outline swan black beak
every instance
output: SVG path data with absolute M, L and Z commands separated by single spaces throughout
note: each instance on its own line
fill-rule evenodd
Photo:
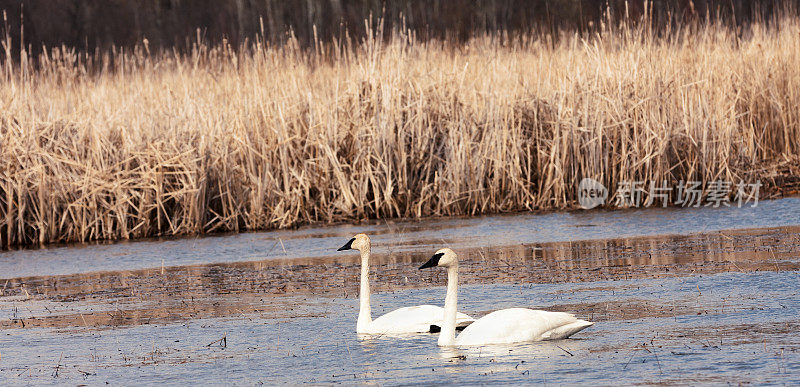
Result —
M 352 249 L 352 244 L 355 240 L 355 238 L 353 238 L 341 247 L 337 249 L 337 251 L 341 251 L 348 250 Z
M 434 267 L 438 266 L 438 265 L 440 258 L 445 254 L 441 253 L 437 253 L 432 256 L 426 263 L 419 267 L 420 271 L 422 269 Z

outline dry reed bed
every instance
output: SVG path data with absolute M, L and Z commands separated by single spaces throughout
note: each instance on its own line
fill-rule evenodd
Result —
M 729 29 L 714 24 L 654 37 L 644 28 L 609 29 L 589 38 L 565 35 L 556 43 L 531 36 L 528 41 L 509 43 L 498 37 L 475 38 L 462 48 L 434 42 L 420 43 L 398 33 L 391 42 L 366 41 L 358 45 L 326 45 L 327 53 L 306 53 L 292 44 L 268 48 L 257 43 L 237 49 L 197 45 L 191 54 L 149 53 L 144 45 L 134 52 L 112 54 L 87 66 L 87 58 L 66 49 L 53 50 L 39 58 L 23 57 L 19 65 L 4 61 L 0 95 L 0 246 L 262 229 L 369 218 L 416 217 L 575 207 L 577 182 L 591 176 L 614 188 L 622 180 L 740 180 L 768 176 L 778 165 L 797 161 L 800 135 L 800 20 L 788 17 L 770 26 L 756 25 L 739 37 Z

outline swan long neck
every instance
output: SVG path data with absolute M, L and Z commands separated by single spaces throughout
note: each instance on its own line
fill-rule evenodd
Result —
M 440 334 L 438 341 L 438 345 L 443 346 L 451 346 L 455 344 L 456 332 L 457 307 L 458 289 L 458 264 L 454 264 L 448 268 L 448 279 L 447 292 L 444 307 L 444 319 Z
M 361 265 L 360 288 L 360 308 L 357 323 L 357 331 L 364 329 L 372 322 L 371 311 L 369 275 L 370 246 L 367 246 L 361 250 Z

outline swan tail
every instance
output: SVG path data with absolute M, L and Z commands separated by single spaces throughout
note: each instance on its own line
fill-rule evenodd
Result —
M 556 328 L 549 331 L 543 335 L 543 340 L 554 340 L 563 339 L 567 338 L 576 333 L 594 324 L 595 323 L 578 319 L 573 322 Z

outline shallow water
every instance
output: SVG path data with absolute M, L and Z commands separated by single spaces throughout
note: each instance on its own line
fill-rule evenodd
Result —
M 319 313 L 320 317 L 246 317 L 190 320 L 184 323 L 136 326 L 119 329 L 9 329 L 1 332 L 5 336 L 0 373 L 7 381 L 52 384 L 123 380 L 133 383 L 183 384 L 196 379 L 208 383 L 378 383 L 382 384 L 524 382 L 567 384 L 590 382 L 594 384 L 685 383 L 754 383 L 795 384 L 800 382 L 800 301 L 796 290 L 787 290 L 786 284 L 799 284 L 798 272 L 731 273 L 640 281 L 603 281 L 579 284 L 513 285 L 472 285 L 461 289 L 461 310 L 479 314 L 492 309 L 522 305 L 548 308 L 563 304 L 600 304 L 599 309 L 581 317 L 593 318 L 598 324 L 567 340 L 519 345 L 455 349 L 437 348 L 435 336 L 359 338 L 352 332 L 357 299 L 322 299 L 300 306 L 305 313 Z M 380 294 L 373 300 L 379 313 L 404 305 L 437 301 L 443 294 L 442 287 Z M 603 304 L 624 310 L 626 304 L 649 305 L 661 311 L 649 316 L 633 314 L 604 319 Z M 225 336 L 227 342 L 210 344 Z
M 39 275 L 52 275 L 82 273 L 106 270 L 132 270 L 152 267 L 247 261 L 317 257 L 342 257 L 336 249 L 354 233 L 365 232 L 372 237 L 374 254 L 383 254 L 435 250 L 444 245 L 461 248 L 470 248 L 567 241 L 605 239 L 661 235 L 685 235 L 723 230 L 800 225 L 800 198 L 786 198 L 778 200 L 760 201 L 756 207 L 686 208 L 648 208 L 619 211 L 583 211 L 458 218 L 433 219 L 424 221 L 390 221 L 355 226 L 347 225 L 286 231 L 259 232 L 181 239 L 142 241 L 101 245 L 54 247 L 39 249 L 0 252 L 0 279 Z
M 139 242 L 86 247 L 67 247 L 1 253 L 0 266 L 7 273 L 0 283 L 0 384 L 100 384 L 117 382 L 182 385 L 193 382 L 252 384 L 342 383 L 397 384 L 435 383 L 650 384 L 800 384 L 800 233 L 797 198 L 760 203 L 758 209 L 698 209 L 565 213 L 390 223 L 360 227 L 347 226 L 181 240 Z M 331 252 L 356 232 L 365 230 L 374 236 L 373 312 L 375 316 L 405 305 L 443 303 L 445 275 L 441 270 L 415 270 L 441 244 L 457 245 L 461 258 L 460 311 L 479 316 L 501 308 L 519 306 L 571 312 L 597 323 L 567 340 L 506 346 L 443 349 L 436 346 L 436 335 L 397 337 L 359 337 L 354 333 L 359 265 L 357 254 Z M 122 269 L 109 270 L 119 258 Z M 87 264 L 67 266 L 68 259 Z

